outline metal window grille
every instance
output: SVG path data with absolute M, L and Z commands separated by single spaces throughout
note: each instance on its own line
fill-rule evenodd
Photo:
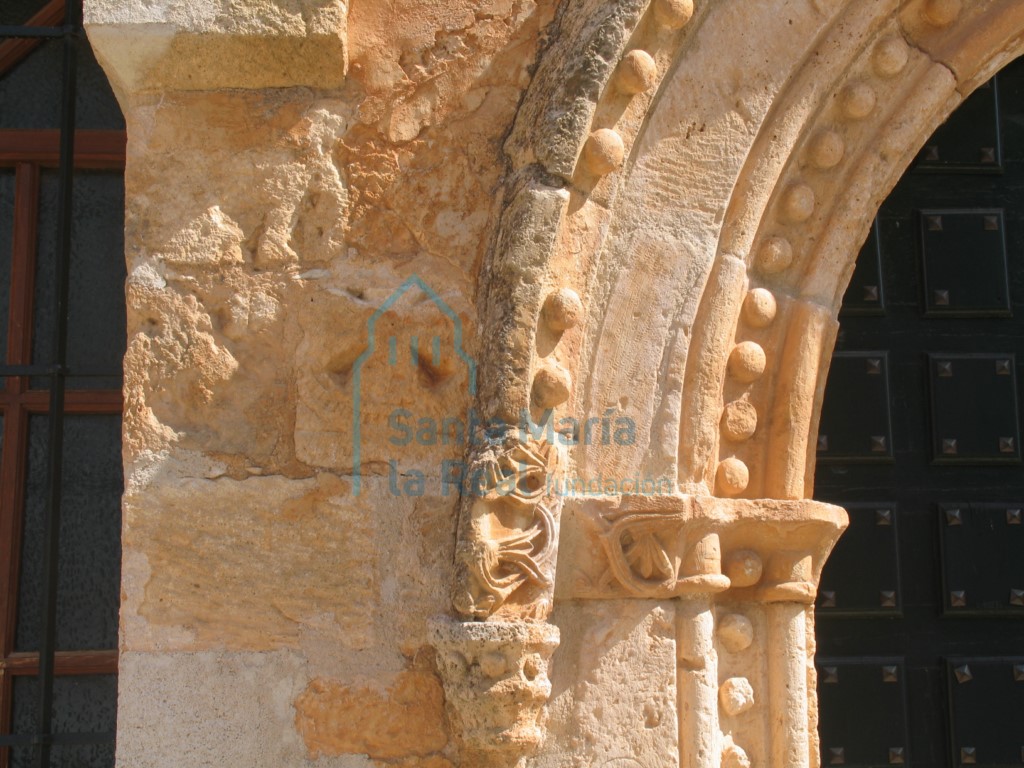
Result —
M 120 511 L 120 356 L 124 346 L 123 251 L 120 239 L 96 221 L 103 219 L 122 229 L 123 199 L 124 130 L 77 130 L 76 107 L 82 106 L 79 78 L 84 57 L 98 73 L 82 31 L 80 0 L 50 0 L 21 27 L 0 16 L 0 237 L 0 290 L 5 292 L 0 330 L 0 721 L 0 768 L 66 766 L 90 768 L 113 764 Z M 3 90 L 4 80 L 43 46 L 59 53 L 59 117 L 56 125 L 10 128 L 7 121 L 19 107 Z M 80 229 L 90 230 L 94 241 L 111 240 L 106 265 L 96 270 L 76 241 Z M 104 190 L 115 190 L 112 203 L 96 205 Z M 113 294 L 94 283 L 112 276 Z M 38 0 L 19 0 L 22 6 L 38 5 Z

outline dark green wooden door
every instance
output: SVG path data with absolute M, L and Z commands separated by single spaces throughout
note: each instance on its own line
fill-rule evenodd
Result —
M 1024 60 L 1019 60 L 973 95 L 928 143 L 916 163 L 882 207 L 845 298 L 840 334 L 828 381 L 819 437 L 816 497 L 846 506 L 852 523 L 826 566 L 816 607 L 822 764 L 854 766 L 910 765 L 921 767 L 1024 766 L 1024 468 L 1021 449 L 1021 395 L 1024 390 Z

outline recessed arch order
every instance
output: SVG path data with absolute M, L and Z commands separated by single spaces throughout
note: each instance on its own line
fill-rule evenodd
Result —
M 637 2 L 635 13 L 597 14 L 558 38 L 528 94 L 506 148 L 523 175 L 536 168 L 534 187 L 521 181 L 517 199 L 550 200 L 549 235 L 535 301 L 550 287 L 570 285 L 586 298 L 589 320 L 580 343 L 560 359 L 575 377 L 576 411 L 595 415 L 613 407 L 638 422 L 638 449 L 580 445 L 574 458 L 581 475 L 672 476 L 681 491 L 751 498 L 801 499 L 812 495 L 813 443 L 840 301 L 876 210 L 930 134 L 969 93 L 1024 50 L 1024 6 L 1007 0 L 873 0 L 749 3 L 696 3 L 693 18 L 678 31 Z M 636 93 L 621 74 L 629 50 L 646 51 L 657 73 L 649 93 Z M 618 149 L 624 157 L 620 168 L 605 162 L 600 158 Z M 495 249 L 494 264 L 501 266 L 508 233 Z

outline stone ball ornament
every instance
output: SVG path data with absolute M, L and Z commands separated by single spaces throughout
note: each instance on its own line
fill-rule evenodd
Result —
M 752 763 L 746 752 L 740 746 L 733 744 L 728 744 L 723 748 L 721 764 L 722 768 L 751 768 Z
M 743 677 L 735 677 L 727 679 L 721 686 L 719 693 L 719 700 L 723 711 L 730 716 L 737 716 L 752 709 L 755 703 L 754 691 L 750 681 Z
M 793 249 L 789 241 L 781 237 L 771 237 L 764 242 L 758 253 L 758 266 L 763 273 L 772 274 L 780 272 L 788 268 L 793 260 Z
M 678 30 L 685 26 L 693 16 L 694 10 L 693 0 L 655 0 L 654 7 L 655 20 L 662 26 L 671 30 Z
M 855 120 L 860 120 L 866 118 L 874 111 L 877 101 L 877 96 L 873 88 L 866 83 L 853 83 L 844 90 L 841 96 L 842 109 L 846 117 Z
M 758 420 L 757 410 L 750 402 L 742 400 L 729 403 L 724 407 L 721 423 L 722 434 L 726 439 L 736 442 L 740 442 L 750 439 L 756 431 Z
M 621 92 L 631 95 L 643 93 L 653 88 L 657 81 L 658 72 L 656 63 L 653 57 L 644 50 L 637 49 L 627 53 L 620 62 L 616 78 L 616 84 Z
M 542 408 L 554 408 L 566 402 L 569 398 L 572 386 L 572 378 L 568 370 L 556 363 L 548 363 L 538 370 L 534 379 L 532 391 L 534 402 Z
M 723 571 L 729 578 L 732 586 L 740 588 L 753 586 L 760 581 L 763 571 L 763 564 L 761 558 L 757 553 L 750 550 L 738 550 L 729 554 L 725 560 Z
M 814 190 L 808 184 L 798 183 L 790 187 L 784 196 L 782 204 L 783 208 L 783 213 L 787 221 L 794 223 L 800 223 L 808 220 L 814 213 L 816 202 Z
M 832 169 L 842 161 L 845 154 L 845 144 L 843 139 L 836 131 L 824 131 L 817 136 L 811 144 L 810 153 L 811 159 L 815 167 L 822 170 Z
M 748 292 L 743 305 L 743 319 L 754 328 L 763 328 L 772 323 L 777 313 L 777 303 L 775 297 L 769 290 L 762 288 L 755 288 Z
M 893 77 L 901 72 L 909 62 L 910 50 L 906 42 L 901 37 L 893 36 L 880 42 L 873 51 L 872 61 L 875 72 L 882 77 Z
M 736 345 L 729 357 L 728 368 L 730 375 L 742 383 L 750 383 L 758 379 L 765 371 L 767 360 L 763 348 L 755 342 L 745 341 Z
M 625 145 L 620 135 L 614 130 L 607 128 L 603 128 L 592 132 L 584 146 L 583 155 L 583 161 L 586 169 L 596 175 L 604 175 L 616 170 L 622 166 L 625 155 Z
M 581 299 L 577 293 L 570 288 L 561 288 L 548 295 L 545 301 L 542 312 L 544 321 L 548 328 L 554 332 L 559 333 L 577 326 L 583 317 L 584 307 Z
M 747 649 L 753 643 L 754 631 L 752 623 L 745 615 L 734 613 L 723 617 L 718 624 L 717 633 L 720 642 L 729 652 L 737 653 Z
M 719 491 L 727 496 L 736 496 L 744 492 L 749 484 L 749 470 L 744 462 L 734 457 L 730 457 L 720 462 L 716 475 L 716 484 Z
M 943 27 L 948 26 L 958 19 L 963 7 L 963 0 L 927 0 L 922 9 L 922 14 L 924 18 L 928 23 L 937 27 Z

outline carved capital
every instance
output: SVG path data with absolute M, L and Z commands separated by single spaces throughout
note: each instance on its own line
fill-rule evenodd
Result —
M 727 592 L 730 599 L 768 603 L 777 602 L 813 603 L 823 562 L 847 523 L 843 509 L 814 501 L 736 500 L 679 495 L 656 497 L 630 497 L 587 500 L 576 516 L 580 537 L 587 543 L 571 554 L 577 577 L 563 596 L 600 598 L 633 597 L 660 599 L 693 595 L 708 595 Z
M 514 768 L 526 757 L 536 752 L 544 738 L 545 706 L 552 691 L 547 671 L 550 659 L 559 642 L 559 628 L 546 623 L 512 622 L 459 622 L 440 617 L 430 624 L 431 641 L 436 650 L 450 718 L 462 755 L 462 765 L 484 768 Z

